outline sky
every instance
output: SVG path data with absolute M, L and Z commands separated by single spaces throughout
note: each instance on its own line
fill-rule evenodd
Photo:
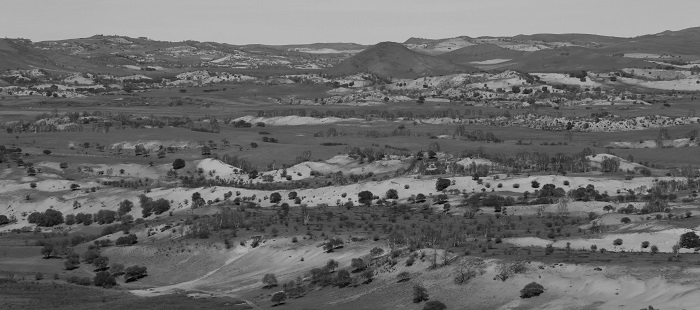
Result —
M 141 37 L 167 41 L 197 40 L 237 44 L 267 44 L 274 45 L 325 42 L 351 42 L 363 44 L 372 44 L 384 41 L 402 42 L 411 37 L 434 38 L 446 38 L 458 36 L 511 36 L 519 34 L 550 33 L 584 33 L 628 37 L 700 26 L 697 14 L 700 9 L 700 1 L 693 0 L 399 0 L 157 0 L 0 0 L 0 36 L 11 38 L 25 38 L 37 41 L 88 37 L 96 34 Z

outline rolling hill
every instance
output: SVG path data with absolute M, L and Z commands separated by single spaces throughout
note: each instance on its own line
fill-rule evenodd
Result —
M 514 59 L 522 56 L 527 53 L 520 51 L 507 49 L 490 43 L 469 46 L 453 51 L 437 56 L 438 57 L 454 63 L 467 65 L 472 62 L 477 61 L 482 61 L 492 59 Z
M 348 75 L 359 73 L 372 73 L 377 75 L 386 77 L 409 78 L 414 78 L 422 76 L 432 76 L 466 72 L 474 72 L 479 70 L 471 66 L 461 65 L 452 63 L 447 60 L 427 55 L 412 51 L 403 45 L 398 43 L 390 42 L 382 42 L 371 47 L 347 59 L 330 69 L 328 73 L 335 76 Z
M 513 60 L 508 68 L 520 70 L 526 72 L 567 72 L 584 70 L 605 71 L 612 71 L 630 67 L 647 67 L 655 65 L 641 60 L 614 56 L 601 53 L 597 50 L 580 47 L 563 47 L 538 51 L 528 53 L 521 57 Z

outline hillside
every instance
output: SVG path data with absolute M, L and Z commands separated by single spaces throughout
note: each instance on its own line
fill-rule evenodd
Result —
M 583 70 L 606 71 L 612 71 L 630 67 L 647 67 L 654 64 L 639 60 L 613 56 L 601 53 L 596 50 L 579 47 L 563 47 L 532 52 L 514 60 L 510 68 L 528 72 L 565 72 Z
M 438 56 L 436 57 L 441 58 L 457 64 L 468 64 L 472 62 L 494 59 L 512 59 L 520 57 L 526 54 L 525 52 L 503 48 L 497 45 L 489 43 L 469 46 L 453 51 Z
M 604 51 L 608 53 L 645 53 L 666 54 L 699 57 L 698 52 L 700 49 L 700 27 L 695 27 L 677 31 L 666 31 L 656 34 L 640 36 L 605 48 Z
M 381 76 L 403 78 L 414 78 L 422 76 L 430 76 L 477 71 L 475 67 L 454 64 L 446 60 L 412 51 L 401 44 L 392 42 L 382 42 L 367 49 L 347 59 L 330 69 L 328 73 L 335 76 L 350 75 L 358 73 L 372 73 Z

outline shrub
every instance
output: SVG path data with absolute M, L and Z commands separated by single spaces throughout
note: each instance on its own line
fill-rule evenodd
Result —
M 648 248 L 650 244 L 649 241 L 643 241 L 641 245 L 642 248 L 644 249 Z
M 623 240 L 619 238 L 617 240 L 616 238 L 613 242 L 614 247 L 615 246 L 619 246 L 623 244 Z
M 622 223 L 627 224 L 631 222 L 631 219 L 627 217 L 623 217 L 620 221 Z
M 538 188 L 540 187 L 540 183 L 538 181 L 534 180 L 531 183 L 531 187 L 534 188 Z
M 652 254 L 655 254 L 659 252 L 658 246 L 654 245 L 652 245 L 650 249 Z
M 520 291 L 521 294 L 521 298 L 529 298 L 533 297 L 538 296 L 544 292 L 544 287 L 536 282 L 532 282 L 528 284 Z

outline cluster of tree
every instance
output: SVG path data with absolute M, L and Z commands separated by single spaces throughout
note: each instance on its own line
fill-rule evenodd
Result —
M 51 209 L 47 209 L 44 213 L 38 212 L 31 213 L 27 218 L 29 223 L 37 224 L 39 226 L 46 227 L 50 227 L 64 223 L 64 219 L 63 214 L 59 211 Z
M 142 209 L 142 214 L 145 219 L 154 213 L 158 215 L 169 210 L 170 208 L 170 201 L 167 200 L 160 197 L 157 201 L 143 194 L 139 196 L 139 202 Z

